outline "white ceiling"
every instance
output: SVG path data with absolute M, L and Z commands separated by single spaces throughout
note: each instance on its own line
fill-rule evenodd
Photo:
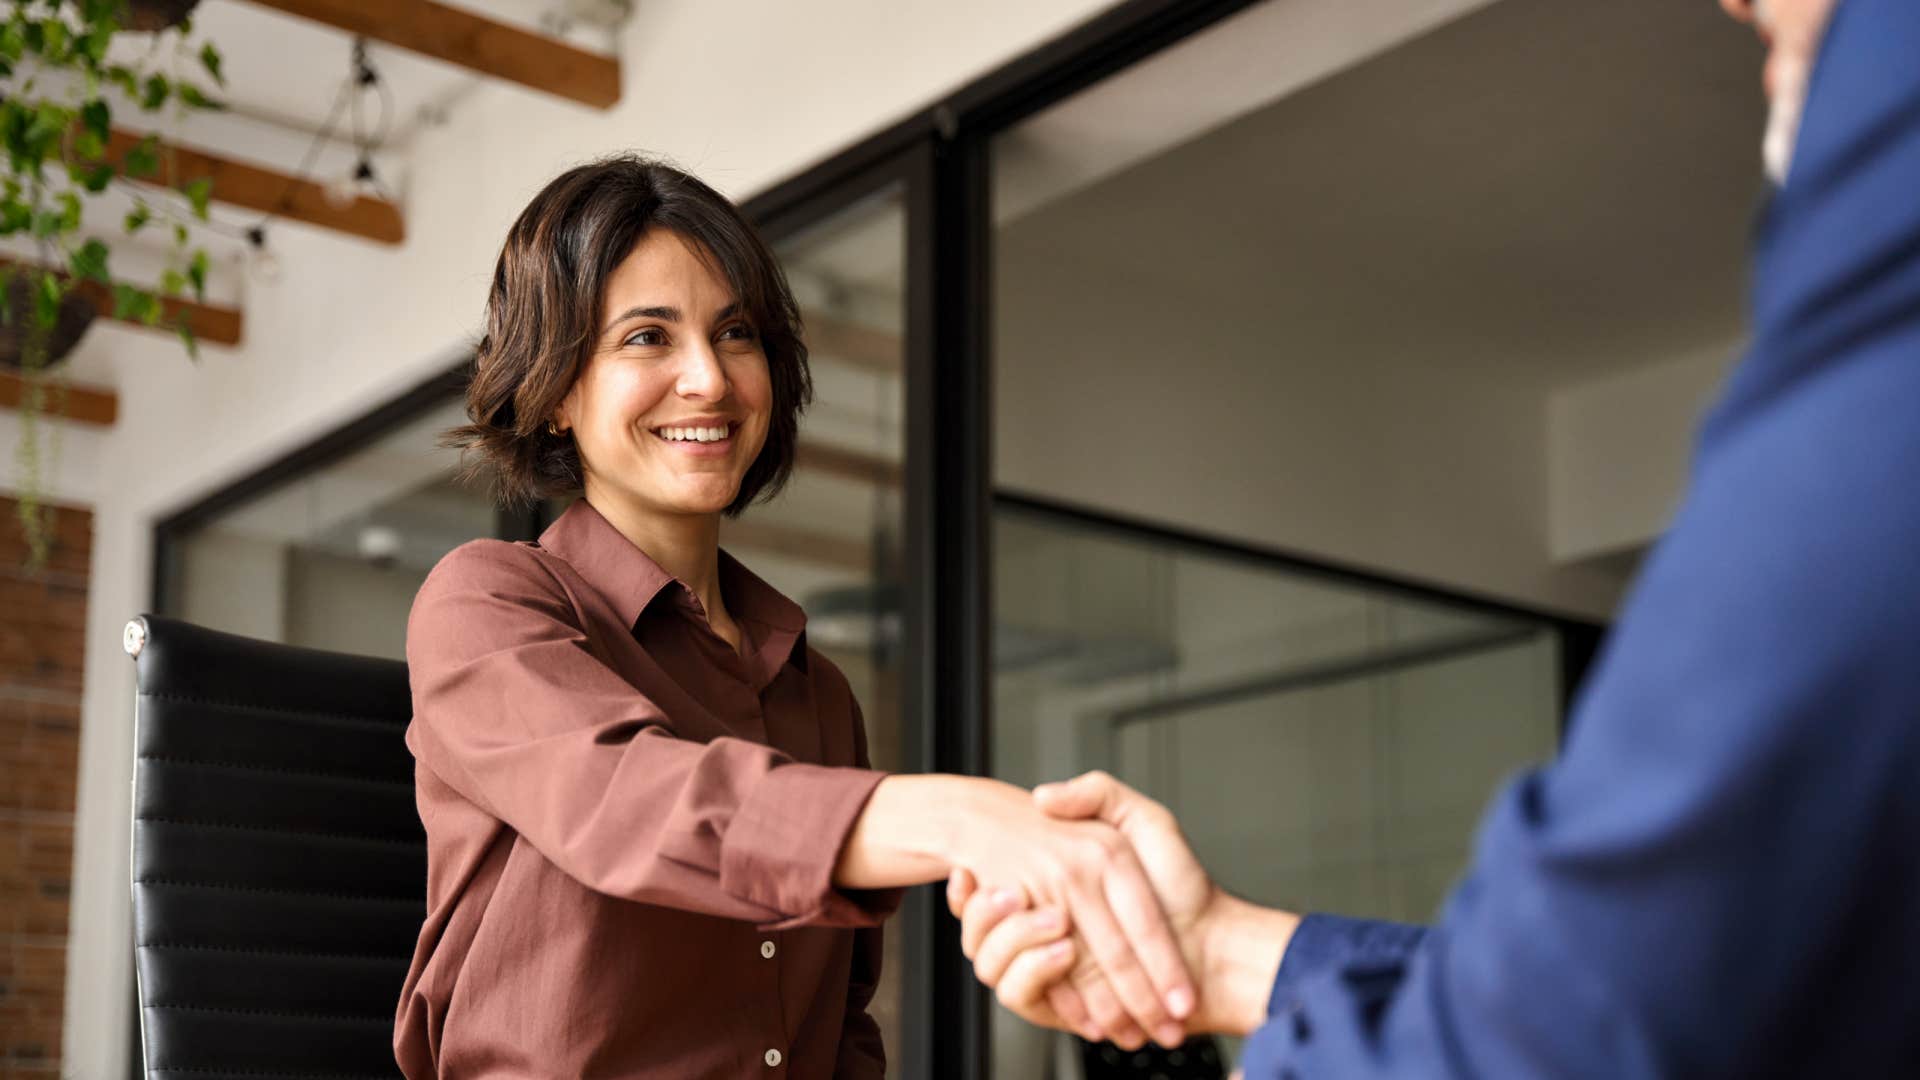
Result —
M 1710 4 L 1651 0 L 1504 0 L 1061 196 L 999 229 L 1000 286 L 1083 267 L 1131 295 L 1125 310 L 1178 301 L 1247 323 L 1249 338 L 1332 362 L 1382 358 L 1494 375 L 1516 386 L 1560 385 L 1687 350 L 1733 344 L 1742 327 L 1745 241 L 1763 188 L 1757 159 L 1762 117 L 1757 47 Z M 1014 134 L 1027 162 L 1045 157 L 1030 145 L 1049 119 Z M 1245 53 L 1244 38 L 1220 40 L 1223 51 Z

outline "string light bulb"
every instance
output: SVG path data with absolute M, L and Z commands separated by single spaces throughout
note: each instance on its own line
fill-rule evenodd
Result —
M 363 154 L 352 169 L 337 175 L 324 185 L 323 193 L 327 201 L 337 209 L 345 209 L 362 197 L 378 197 L 378 178 L 369 156 Z
M 328 204 L 337 209 L 343 209 L 352 205 L 358 196 L 359 188 L 355 175 L 351 172 L 343 172 L 335 175 L 323 185 L 322 192 Z
M 260 225 L 248 229 L 246 235 L 249 246 L 248 263 L 249 270 L 254 279 L 265 284 L 277 283 L 281 279 L 283 271 L 279 258 L 267 244 L 266 229 Z

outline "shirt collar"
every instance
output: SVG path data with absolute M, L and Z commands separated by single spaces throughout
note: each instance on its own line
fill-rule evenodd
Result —
M 616 529 L 595 507 L 579 498 L 542 533 L 538 545 L 567 561 L 582 578 L 612 603 L 618 615 L 631 630 L 645 610 L 664 595 L 698 613 L 699 605 L 692 592 Z M 750 640 L 775 663 L 789 659 L 804 670 L 806 666 L 805 613 L 799 606 L 723 550 L 719 554 L 719 583 L 734 619 L 756 624 L 749 630 Z

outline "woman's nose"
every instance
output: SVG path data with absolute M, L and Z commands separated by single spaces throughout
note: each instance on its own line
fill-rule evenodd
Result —
M 675 390 L 683 397 L 706 400 L 716 400 L 726 395 L 727 379 L 718 357 L 710 345 L 700 342 L 686 350 Z

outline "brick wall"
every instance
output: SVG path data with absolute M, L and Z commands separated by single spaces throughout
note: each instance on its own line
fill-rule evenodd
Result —
M 12 499 L 0 498 L 0 1079 L 57 1077 L 60 1050 L 88 569 L 92 518 L 85 510 L 63 508 L 54 516 L 55 545 L 45 569 L 31 575 L 25 571 L 26 547 Z

